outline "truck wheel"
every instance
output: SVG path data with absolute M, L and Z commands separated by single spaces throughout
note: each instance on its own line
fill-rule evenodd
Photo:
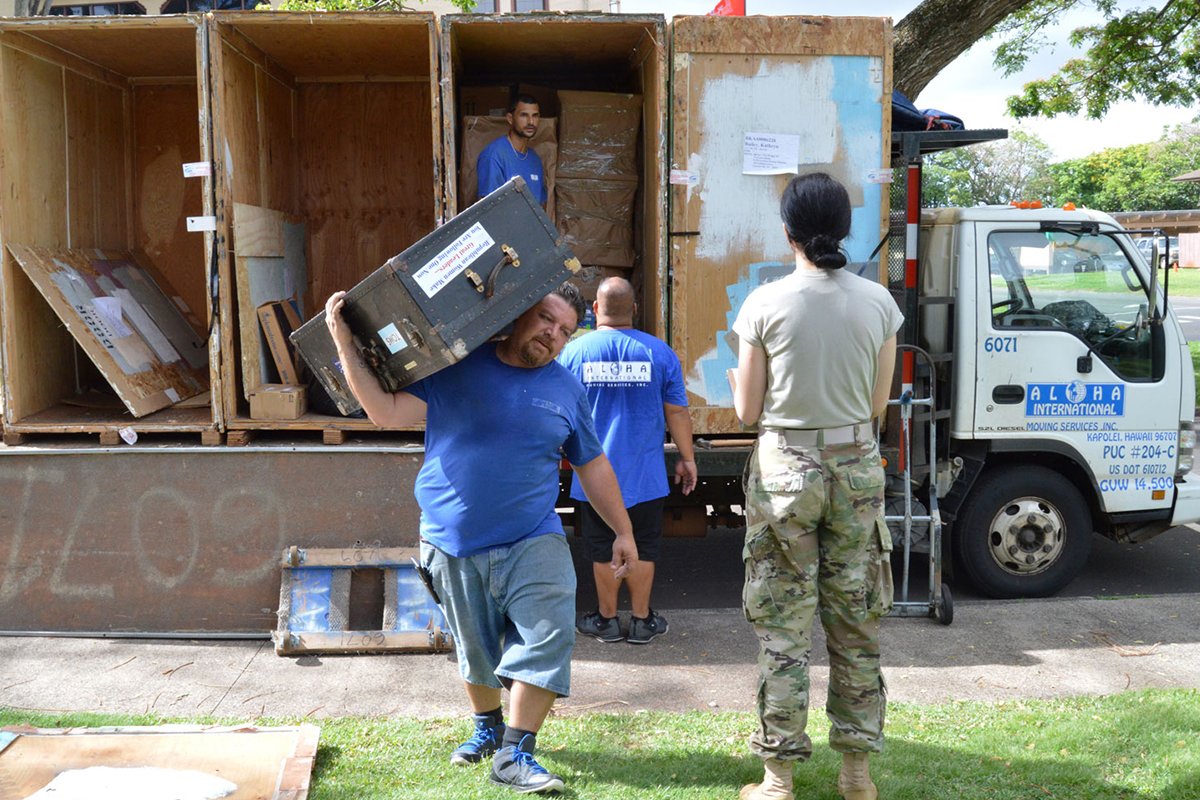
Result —
M 1087 503 L 1077 488 L 1063 476 L 1044 467 L 1023 465 L 996 469 L 982 476 L 958 516 L 953 537 L 955 552 L 968 577 L 984 594 L 999 598 L 1042 597 L 1053 595 L 1073 580 L 1083 567 L 1090 551 L 1093 528 Z

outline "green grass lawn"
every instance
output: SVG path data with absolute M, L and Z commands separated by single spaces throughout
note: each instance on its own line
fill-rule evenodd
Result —
M 1193 367 L 1193 371 L 1196 376 L 1195 397 L 1197 408 L 1200 409 L 1200 342 L 1188 342 L 1188 346 L 1191 356 Z
M 889 709 L 886 752 L 873 761 L 873 773 L 884 800 L 979 800 L 1117 800 L 1186 800 L 1200 797 L 1200 690 L 1150 690 L 1109 696 L 992 704 L 959 702 L 935 706 L 893 704 Z M 749 714 L 692 712 L 685 714 L 639 713 L 624 715 L 593 714 L 550 720 L 539 743 L 539 760 L 566 779 L 570 797 L 641 800 L 735 799 L 739 785 L 761 777 L 761 767 L 744 746 L 755 720 Z M 447 764 L 448 753 L 467 732 L 464 720 L 344 719 L 320 720 L 321 740 L 310 797 L 319 800 L 362 798 L 509 798 L 515 795 L 486 782 L 486 765 L 461 769 Z M 839 757 L 825 745 L 829 725 L 820 711 L 812 715 L 810 731 L 817 745 L 811 762 L 796 766 L 796 797 L 808 800 L 835 800 Z M 28 723 L 43 727 L 155 724 L 190 720 L 100 715 L 47 715 L 0 709 L 0 725 Z M 259 725 L 294 724 L 300 720 L 254 720 Z

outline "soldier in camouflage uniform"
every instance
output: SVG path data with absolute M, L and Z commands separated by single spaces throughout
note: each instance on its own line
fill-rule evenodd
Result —
M 838 245 L 849 229 L 850 204 L 844 188 L 826 174 L 800 176 L 790 183 L 781 204 L 788 239 L 796 253 L 796 272 L 749 295 L 733 327 L 739 338 L 739 365 L 733 377 L 735 411 L 745 424 L 758 424 L 761 432 L 746 472 L 745 612 L 760 642 L 759 728 L 750 738 L 750 749 L 765 762 L 765 780 L 742 788 L 745 800 L 792 800 L 792 763 L 810 758 L 813 744 L 805 732 L 809 703 L 809 669 L 813 618 L 819 609 L 830 657 L 830 687 L 826 710 L 831 722 L 830 746 L 844 755 L 837 789 L 846 800 L 876 800 L 879 794 L 869 775 L 868 756 L 882 750 L 886 689 L 880 668 L 879 620 L 891 608 L 890 535 L 883 520 L 884 472 L 870 421 L 886 409 L 901 315 L 889 293 L 877 283 L 839 270 L 847 262 Z

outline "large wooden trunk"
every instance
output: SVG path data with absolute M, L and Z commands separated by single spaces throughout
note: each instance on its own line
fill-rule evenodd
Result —
M 579 262 L 561 242 L 561 238 L 521 177 L 516 177 L 404 251 L 347 292 L 343 316 L 355 335 L 361 356 L 386 391 L 392 392 L 461 360 L 580 269 Z M 342 413 L 351 413 L 359 407 L 346 382 L 322 311 L 292 335 L 298 350 Z
M 885 186 L 890 146 L 891 26 L 884 18 L 782 17 L 676 17 L 671 28 L 673 76 L 671 117 L 670 234 L 673 281 L 670 288 L 671 342 L 683 364 L 695 430 L 701 434 L 738 432 L 725 371 L 736 365 L 736 341 L 730 329 L 743 300 L 753 288 L 790 272 L 794 262 L 781 226 L 778 200 L 789 179 L 799 172 L 826 171 L 848 186 L 853 205 L 852 231 L 845 244 L 850 262 L 846 268 L 878 278 L 878 262 L 867 259 L 886 231 L 888 207 Z
M 213 73 L 213 115 L 221 300 L 222 404 L 231 428 L 337 428 L 370 427 L 365 421 L 309 413 L 296 421 L 252 421 L 248 412 L 248 393 L 272 378 L 255 311 L 265 301 L 291 300 L 308 320 L 334 291 L 348 289 L 433 229 L 442 219 L 442 167 L 435 17 L 426 13 L 296 13 L 256 12 L 215 14 L 209 23 Z
M 204 27 L 199 17 L 56 19 L 0 21 L 0 245 L 0 317 L 3 323 L 3 410 L 6 431 L 13 434 L 96 432 L 128 427 L 138 431 L 202 431 L 216 427 L 220 415 L 203 400 L 187 409 L 172 404 L 209 388 L 209 359 L 203 345 L 209 299 L 205 234 L 188 230 L 187 219 L 211 214 L 208 179 L 202 170 L 187 173 L 184 166 L 209 161 L 206 66 L 200 46 Z M 147 351 L 125 328 L 143 310 L 131 301 L 123 313 L 109 310 L 117 341 L 105 341 L 92 303 L 98 298 L 119 303 L 117 287 L 90 272 L 66 268 L 59 257 L 38 265 L 33 257 L 22 267 L 11 249 L 98 259 L 98 250 L 129 264 L 141 283 L 148 277 L 189 321 L 180 323 L 189 345 L 188 386 L 164 380 L 161 369 L 138 357 L 94 366 L 92 359 L 136 347 L 140 356 Z M 180 364 L 163 348 L 165 362 Z M 125 404 L 108 390 L 111 384 Z

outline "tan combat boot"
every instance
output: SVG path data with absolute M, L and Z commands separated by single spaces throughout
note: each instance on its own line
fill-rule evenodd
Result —
M 764 781 L 760 784 L 748 784 L 742 787 L 739 796 L 742 800 L 793 800 L 793 781 L 792 762 L 769 759 L 764 762 L 765 768 Z
M 841 771 L 838 780 L 838 790 L 844 800 L 878 800 L 878 792 L 870 777 L 869 770 L 869 754 L 864 752 L 844 753 Z

